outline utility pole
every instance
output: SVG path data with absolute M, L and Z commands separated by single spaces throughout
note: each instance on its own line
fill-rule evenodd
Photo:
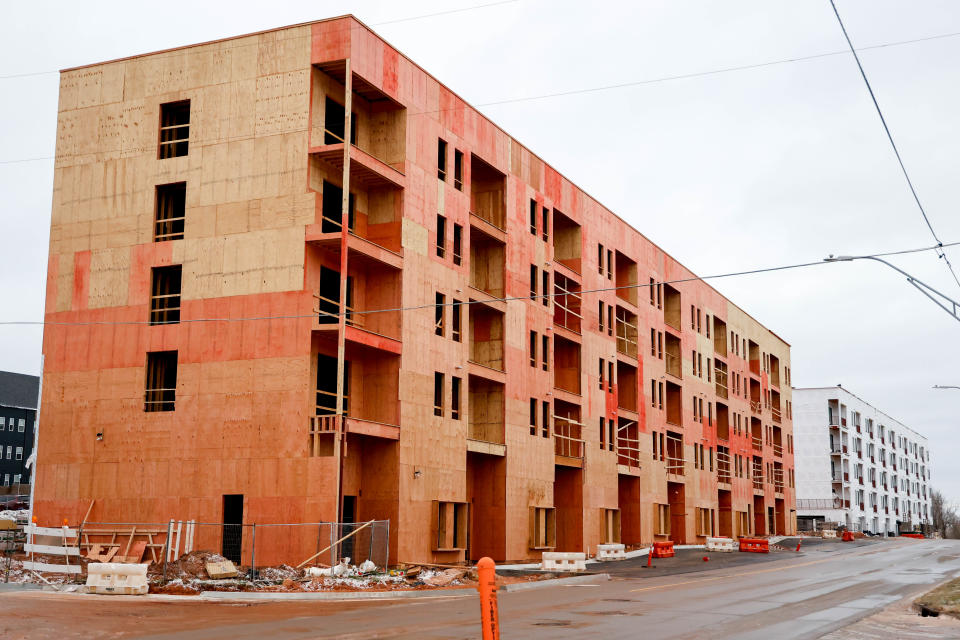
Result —
M 867 259 L 879 262 L 893 269 L 906 277 L 908 282 L 950 315 L 960 323 L 960 304 L 956 301 L 883 259 L 873 256 L 835 256 L 831 255 L 823 260 L 829 262 L 851 261 L 861 259 Z

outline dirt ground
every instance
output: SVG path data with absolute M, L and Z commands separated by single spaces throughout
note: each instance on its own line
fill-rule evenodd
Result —
M 243 623 L 266 622 L 306 616 L 323 616 L 352 610 L 382 606 L 383 602 L 315 601 L 244 603 L 210 603 L 188 598 L 171 602 L 146 601 L 135 596 L 93 597 L 35 592 L 0 592 L 0 637 L 9 640 L 48 638 L 75 639 L 100 638 L 126 638 L 199 629 L 237 621 L 238 609 L 243 609 Z

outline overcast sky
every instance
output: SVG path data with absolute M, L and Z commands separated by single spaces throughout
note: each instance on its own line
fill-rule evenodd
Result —
M 5 5 L 5 33 L 0 45 L 0 76 L 49 71 L 53 73 L 0 80 L 0 127 L 0 321 L 42 319 L 52 186 L 53 161 L 8 162 L 54 155 L 59 69 L 352 12 L 457 93 L 475 105 L 843 51 L 847 47 L 827 0 L 604 2 L 521 0 L 451 14 L 394 22 L 400 19 L 485 4 L 494 0 L 375 2 L 165 1 L 162 5 L 121 2 L 30 2 Z M 829 254 L 856 254 L 928 246 L 933 242 L 900 172 L 851 55 L 840 55 L 568 96 L 480 107 L 499 125 L 698 274 L 703 275 L 817 260 Z M 960 324 L 929 302 L 893 271 L 870 260 L 711 281 L 714 286 L 791 344 L 795 386 L 830 386 L 838 383 L 931 439 L 934 485 L 960 503 L 960 465 L 953 464 L 959 443 L 960 390 L 932 390 L 933 384 L 960 385 Z M 960 35 L 863 51 L 860 56 L 933 226 L 944 242 L 960 241 L 960 39 Z M 960 4 L 950 1 L 837 0 L 851 38 L 858 48 L 960 32 Z M 0 370 L 40 372 L 40 327 L 0 326 Z M 899 266 L 958 300 L 960 291 L 933 252 L 893 259 Z M 947 252 L 960 270 L 960 246 Z

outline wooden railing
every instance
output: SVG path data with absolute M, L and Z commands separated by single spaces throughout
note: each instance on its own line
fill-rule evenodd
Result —
M 582 319 L 582 315 L 579 312 L 582 307 L 582 300 L 579 293 L 569 290 L 557 282 L 555 277 L 554 288 L 554 323 L 557 325 L 579 334 Z
M 618 463 L 631 467 L 640 467 L 640 458 L 639 437 L 635 437 L 631 435 L 631 428 L 636 434 L 636 422 L 630 421 L 618 427 L 617 434 L 617 443 Z
M 638 354 L 638 341 L 637 343 L 638 330 L 637 325 L 627 320 L 626 313 L 618 309 L 616 320 L 616 347 L 617 351 L 633 358 L 637 358 Z
M 339 310 L 340 306 L 339 301 L 327 298 L 318 294 L 313 294 L 313 298 L 320 303 L 325 303 L 330 306 L 330 310 L 321 309 L 322 304 L 318 304 L 314 310 L 318 317 L 321 324 L 335 324 L 339 318 Z M 356 313 L 357 309 L 351 305 L 346 305 L 346 324 L 360 328 L 363 328 L 364 322 L 364 315 Z M 325 322 L 323 321 L 332 319 L 334 322 Z

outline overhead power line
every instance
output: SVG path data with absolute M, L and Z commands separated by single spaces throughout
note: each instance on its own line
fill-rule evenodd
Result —
M 575 294 L 579 296 L 586 294 L 649 288 L 664 284 L 675 284 L 766 273 L 833 264 L 829 261 L 818 260 L 816 261 L 730 272 L 705 276 L 693 276 L 686 278 L 582 290 L 578 292 L 553 293 L 507 297 L 490 297 L 484 299 L 442 304 L 426 303 L 421 305 L 365 310 L 352 310 L 348 312 L 350 316 L 394 312 L 405 312 L 450 307 L 459 305 L 484 304 L 492 302 L 503 302 L 547 299 Z M 325 317 L 338 318 L 346 314 L 330 312 L 315 312 L 310 314 L 300 315 L 260 316 L 248 317 L 181 319 L 177 324 L 220 322 L 240 322 L 270 320 L 286 320 L 316 318 L 319 314 Z M 80 322 L 40 321 L 0 321 L 0 326 L 74 326 L 147 325 L 155 324 L 148 321 L 84 321 Z M 941 246 L 947 247 L 960 245 L 960 241 L 947 244 L 855 256 L 859 258 L 875 258 L 924 252 L 934 250 Z
M 939 245 L 936 250 L 938 255 L 945 263 L 958 287 L 960 287 L 960 278 L 954 270 L 946 254 L 942 249 L 943 245 L 936 233 L 920 200 L 913 183 L 908 173 L 879 104 L 859 58 L 840 16 L 834 0 L 829 0 L 842 32 L 859 70 L 883 127 L 913 198 L 930 232 Z
M 601 86 L 591 87 L 513 98 L 509 98 L 473 104 L 464 104 L 443 109 L 409 112 L 407 116 L 428 115 L 464 109 L 519 103 L 573 95 L 593 93 L 681 80 L 762 68 L 847 54 L 849 50 L 841 50 L 803 56 L 682 74 L 659 77 Z M 878 44 L 859 48 L 858 51 L 864 51 L 910 44 L 960 36 L 960 31 L 912 39 Z M 4 165 L 51 160 L 57 157 L 52 155 L 16 159 L 0 160 L 0 165 Z M 213 141 L 219 143 L 249 139 L 251 136 L 245 135 L 233 138 Z M 451 13 L 497 5 L 501 2 L 441 13 Z M 392 21 L 390 23 L 412 20 L 441 14 L 428 15 Z M 257 44 L 247 44 L 228 47 L 224 50 L 261 45 Z M 57 72 L 53 71 L 17 76 L 0 76 L 0 79 Z M 105 154 L 120 149 L 98 150 Z M 520 0 L 507 0 L 514 3 Z M 286 42 L 298 39 L 293 37 Z M 126 151 L 134 151 L 137 149 L 126 149 Z
M 520 2 L 522 0 L 501 0 L 499 1 L 430 13 L 371 23 L 370 26 L 381 26 L 401 23 L 423 19 L 464 12 Z M 0 80 L 55 74 L 60 72 L 56 69 L 50 70 L 1 75 Z M 219 48 L 218 52 L 221 52 L 249 47 L 259 47 L 262 43 L 248 43 Z M 143 55 L 150 55 L 152 59 L 156 59 L 180 55 L 179 51 L 175 53 L 155 54 L 140 54 Z M 299 40 L 310 40 L 311 36 L 284 39 L 284 43 L 293 42 Z M 361 29 L 366 28 L 362 27 L 351 27 L 346 30 Z M 238 38 L 248 37 L 242 35 Z M 249 35 L 259 35 L 255 33 Z

